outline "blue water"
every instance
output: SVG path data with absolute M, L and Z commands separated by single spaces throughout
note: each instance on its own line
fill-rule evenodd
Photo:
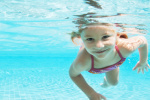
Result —
M 70 79 L 68 73 L 68 69 L 74 58 L 74 57 L 22 57 L 17 56 L 19 57 L 1 57 L 0 61 L 2 68 L 1 66 L 0 73 L 0 94 L 1 100 L 74 100 L 78 99 L 81 100 L 88 100 L 87 98 L 77 87 Z M 119 83 L 117 86 L 106 89 L 101 88 L 99 84 L 103 81 L 103 78 L 104 74 L 97 75 L 89 74 L 88 72 L 84 72 L 82 73 L 85 78 L 90 85 L 98 92 L 104 95 L 109 99 L 107 100 L 149 100 L 150 96 L 149 97 L 150 86 L 149 88 L 150 77 L 150 73 L 148 72 L 144 74 L 137 74 L 137 72 L 136 71 L 132 71 L 133 66 L 136 64 L 137 58 L 135 57 L 129 57 L 125 63 L 120 67 L 120 78 Z
M 61 0 L 57 1 L 47 0 L 0 0 L 0 57 L 0 100 L 89 100 L 86 96 L 70 79 L 68 73 L 69 68 L 71 64 L 75 58 L 78 51 L 79 47 L 72 44 L 70 38 L 66 33 L 76 30 L 76 26 L 71 22 L 76 19 L 76 15 L 84 14 L 88 12 L 95 12 L 99 15 L 115 15 L 118 13 L 124 13 L 129 15 L 127 16 L 113 17 L 103 18 L 99 20 L 102 22 L 111 22 L 131 24 L 135 25 L 138 24 L 142 24 L 145 26 L 140 26 L 141 29 L 147 30 L 146 34 L 140 34 L 147 38 L 149 44 L 150 30 L 150 1 L 148 0 L 120 0 L 102 0 L 94 0 L 102 5 L 103 9 L 101 10 L 95 8 L 87 4 L 86 5 L 84 0 L 70 0 L 66 2 L 66 0 Z M 136 51 L 130 56 L 129 56 L 125 62 L 120 68 L 119 84 L 117 86 L 108 88 L 107 89 L 101 88 L 99 84 L 103 81 L 104 74 L 94 75 L 87 72 L 82 73 L 88 83 L 98 92 L 107 97 L 108 100 L 149 100 L 150 96 L 149 94 L 150 90 L 150 72 L 145 72 L 145 74 L 137 74 L 137 72 L 132 70 L 139 58 L 138 50 Z M 150 65 L 150 60 L 148 60 L 148 61 Z M 148 56 L 150 57 L 150 53 Z

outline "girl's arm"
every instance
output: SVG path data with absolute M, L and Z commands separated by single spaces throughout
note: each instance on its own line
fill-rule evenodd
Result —
M 89 86 L 82 75 L 80 74 L 81 70 L 84 70 L 80 68 L 77 67 L 79 66 L 73 66 L 73 64 L 72 64 L 69 71 L 69 74 L 74 83 L 85 93 L 90 100 L 101 100 L 103 98 L 105 100 L 106 100 L 106 98 L 100 94 L 97 93 L 93 88 Z
M 139 38 L 143 41 L 142 42 L 138 49 L 139 50 L 140 60 L 139 61 L 133 69 L 134 70 L 138 69 L 138 74 L 141 70 L 143 74 L 144 72 L 144 68 L 147 72 L 149 67 L 150 69 L 150 67 L 147 61 L 148 59 L 148 46 L 147 41 L 145 37 L 144 37 Z
M 148 59 L 148 46 L 147 41 L 145 37 L 141 37 L 142 42 L 143 41 L 141 45 L 139 46 L 138 51 L 139 49 L 140 59 L 140 63 L 146 63 Z
M 146 38 L 142 36 L 137 36 L 127 39 L 125 39 L 121 41 L 120 41 L 119 45 L 122 45 L 120 46 L 124 49 L 122 49 L 122 53 L 126 56 L 127 56 L 137 49 L 139 50 L 140 58 L 140 60 L 139 61 L 133 69 L 134 70 L 136 70 L 138 67 L 138 74 L 141 70 L 144 74 L 144 69 L 148 70 L 147 69 L 147 67 L 150 68 L 147 62 L 148 58 L 148 46 Z

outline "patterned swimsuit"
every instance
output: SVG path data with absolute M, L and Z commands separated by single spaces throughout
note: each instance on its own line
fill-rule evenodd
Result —
M 115 46 L 116 50 L 119 55 L 121 59 L 120 61 L 112 65 L 102 68 L 94 68 L 94 58 L 92 54 L 91 56 L 92 66 L 90 70 L 88 72 L 92 73 L 93 74 L 98 74 L 107 72 L 115 69 L 119 67 L 126 59 L 125 57 L 124 59 L 120 52 L 117 46 Z

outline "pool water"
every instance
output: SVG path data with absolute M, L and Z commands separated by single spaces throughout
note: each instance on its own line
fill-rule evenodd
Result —
M 0 94 L 1 100 L 77 100 L 75 99 L 82 100 L 88 100 L 88 99 L 81 91 L 70 79 L 68 73 L 68 69 L 74 58 L 75 57 L 39 57 L 35 56 L 37 57 L 1 57 L 0 61 L 1 65 L 6 67 L 1 67 L 0 72 Z M 149 88 L 150 77 L 150 73 L 148 72 L 144 74 L 137 74 L 137 72 L 136 71 L 132 71 L 133 66 L 135 65 L 137 60 L 136 56 L 134 57 L 129 57 L 126 61 L 120 68 L 120 76 L 119 83 L 117 86 L 104 89 L 105 88 L 101 88 L 99 84 L 103 81 L 104 74 L 102 74 L 94 75 L 87 72 L 82 73 L 85 78 L 90 85 L 98 92 L 102 94 L 107 97 L 108 100 L 149 100 L 150 96 L 149 97 L 150 86 Z M 132 62 L 131 64 L 131 60 L 132 58 Z
M 70 1 L 62 0 L 57 1 L 47 0 L 35 0 L 37 1 L 29 0 L 0 0 L 0 40 L 1 44 L 0 49 L 0 100 L 89 100 L 86 96 L 72 81 L 69 76 L 68 71 L 71 64 L 75 58 L 80 47 L 73 45 L 70 39 L 70 37 L 67 33 L 76 30 L 76 25 L 72 22 L 77 19 L 78 19 L 77 15 L 83 15 L 89 12 L 93 12 L 97 15 L 116 15 L 119 13 L 127 14 L 127 16 L 123 16 L 100 18 L 100 22 L 104 22 L 119 23 L 128 24 L 132 26 L 136 25 L 140 29 L 146 30 L 146 33 L 141 35 L 146 37 L 150 44 L 149 36 L 150 26 L 150 1 L 148 0 L 115 0 L 117 1 L 111 0 L 96 0 L 94 2 L 98 2 L 103 9 L 99 9 L 94 7 L 93 5 L 89 5 L 86 1 L 93 1 L 95 0 L 68 0 Z M 137 74 L 137 71 L 132 71 L 132 69 L 140 58 L 137 50 L 132 55 L 130 55 L 120 68 L 119 84 L 115 87 L 103 88 L 99 85 L 103 80 L 104 74 L 93 75 L 87 72 L 82 73 L 89 85 L 93 87 L 97 92 L 102 94 L 109 100 L 149 100 L 150 96 L 149 94 L 150 90 L 150 73 L 149 71 L 142 74 Z M 150 65 L 150 61 L 148 58 L 148 62 Z M 150 54 L 148 54 L 148 55 L 150 59 Z

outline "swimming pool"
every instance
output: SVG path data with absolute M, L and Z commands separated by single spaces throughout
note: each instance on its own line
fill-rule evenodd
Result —
M 140 34 L 147 38 L 150 44 L 149 36 L 150 26 L 150 0 L 136 0 L 128 1 L 124 0 L 120 1 L 119 0 L 115 1 L 109 0 L 102 1 L 95 0 L 102 6 L 103 10 L 95 8 L 84 1 L 78 0 L 70 0 L 66 2 L 66 0 L 55 1 L 49 0 L 38 0 L 34 1 L 28 0 L 0 0 L 0 39 L 1 43 L 0 52 L 0 100 L 77 100 L 87 100 L 87 98 L 82 92 L 70 79 L 68 73 L 69 68 L 76 55 L 78 51 L 79 47 L 72 44 L 70 38 L 66 33 L 70 32 L 76 28 L 72 20 L 75 20 L 77 17 L 73 15 L 82 15 L 88 12 L 95 12 L 99 15 L 115 15 L 118 13 L 123 13 L 128 14 L 128 16 L 114 17 L 102 18 L 101 21 L 107 22 L 112 22 L 132 24 L 137 25 L 135 24 L 143 25 L 139 28 L 147 30 L 149 31 L 145 34 Z M 82 73 L 85 78 L 90 85 L 97 91 L 107 97 L 108 100 L 149 100 L 150 96 L 149 94 L 150 90 L 150 72 L 143 74 L 137 74 L 137 72 L 132 70 L 138 60 L 138 50 L 133 55 L 129 56 L 125 62 L 120 68 L 120 80 L 118 85 L 107 89 L 101 88 L 99 84 L 103 81 L 104 74 L 94 75 L 84 72 Z

